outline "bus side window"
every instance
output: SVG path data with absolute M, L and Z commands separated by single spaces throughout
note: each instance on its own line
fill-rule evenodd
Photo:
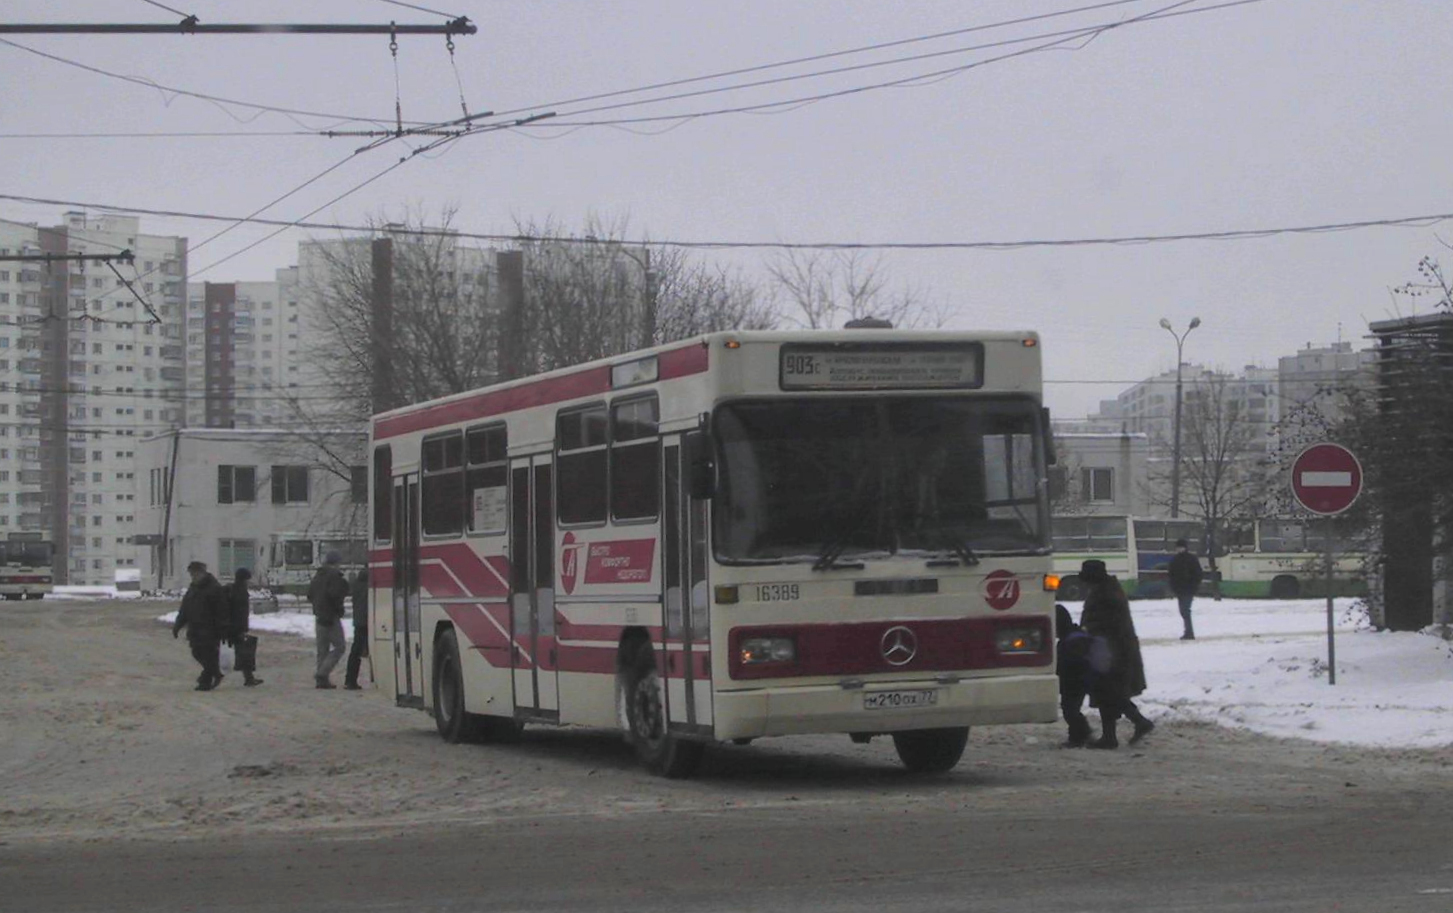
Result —
M 560 412 L 557 416 L 556 445 L 558 449 L 556 479 L 558 521 L 562 525 L 602 524 L 606 519 L 608 486 L 607 477 L 608 414 L 604 403 Z
M 507 529 L 507 430 L 504 424 L 469 429 L 466 434 L 466 460 L 465 495 L 466 527 L 470 533 L 501 534 Z
M 464 487 L 463 432 L 457 431 L 425 439 L 422 448 L 422 478 L 421 482 L 422 532 L 430 536 L 459 535 L 463 529 L 463 491 Z
M 373 538 L 379 542 L 390 542 L 392 533 L 392 491 L 391 448 L 387 445 L 375 447 L 373 459 Z
M 653 396 L 614 402 L 611 411 L 612 420 L 610 454 L 611 511 L 613 520 L 640 520 L 653 519 L 659 514 L 661 465 L 661 452 L 658 434 L 658 400 Z

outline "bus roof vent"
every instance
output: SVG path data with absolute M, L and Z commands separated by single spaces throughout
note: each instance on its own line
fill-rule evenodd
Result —
M 893 329 L 893 323 L 886 319 L 869 316 L 848 320 L 844 325 L 844 329 Z

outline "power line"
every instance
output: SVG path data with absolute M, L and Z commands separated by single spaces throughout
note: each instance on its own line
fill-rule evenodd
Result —
M 1198 0 L 1181 0 L 1166 7 L 1125 20 L 1051 33 L 991 43 L 974 48 L 919 56 L 928 57 L 1053 38 L 1042 44 L 957 66 L 844 89 L 760 103 L 682 113 L 601 120 L 578 121 L 564 120 L 552 125 L 569 131 L 589 127 L 675 122 L 677 126 L 690 120 L 732 114 L 760 113 L 767 114 L 783 113 L 826 100 L 890 88 L 908 88 L 932 84 L 976 68 L 1030 54 L 1057 48 L 1081 41 L 1086 42 L 1114 29 L 1141 23 L 1197 14 L 1262 2 L 1264 0 L 1237 0 L 1191 9 L 1178 9 Z M 736 91 L 750 87 L 797 80 L 920 59 L 911 57 L 795 76 L 604 106 L 559 114 L 563 119 L 590 113 L 651 104 L 688 97 Z M 473 134 L 477 128 L 460 131 L 461 136 Z
M 1193 241 L 1262 239 L 1282 235 L 1327 233 L 1387 227 L 1430 227 L 1453 219 L 1452 212 L 1423 215 L 1287 226 L 1209 231 L 1072 238 L 923 242 L 895 241 L 869 242 L 800 242 L 658 239 L 640 240 L 491 233 L 401 227 L 389 229 L 391 234 L 425 237 L 446 237 L 520 244 L 553 243 L 606 247 L 637 246 L 713 250 L 763 249 L 843 251 L 858 250 L 969 250 L 1006 251 L 1039 248 L 1136 245 Z M 58 199 L 0 193 L 0 200 L 39 205 L 62 206 L 177 219 L 236 222 L 292 228 L 372 234 L 378 232 L 377 226 L 333 222 L 293 221 L 124 206 L 118 204 Z
M 265 112 L 292 116 L 311 117 L 345 123 L 359 123 L 386 124 L 392 119 L 337 114 L 253 103 L 169 86 L 146 78 L 118 73 L 37 49 L 0 37 L 0 45 L 5 45 L 59 63 L 109 78 L 115 79 L 178 96 L 188 97 L 211 102 L 219 106 L 231 106 L 257 111 L 259 116 Z M 252 122 L 237 117 L 223 107 L 224 112 L 243 123 Z M 428 123 L 412 122 L 424 127 Z
M 1110 0 L 1105 2 L 1044 14 L 957 29 L 792 59 L 651 84 L 631 89 L 617 90 L 561 100 L 498 112 L 501 117 L 543 108 L 554 108 L 708 81 L 820 61 L 984 31 L 1127 4 L 1145 2 L 1145 0 Z

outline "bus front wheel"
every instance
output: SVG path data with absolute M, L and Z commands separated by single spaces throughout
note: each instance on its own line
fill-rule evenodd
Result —
M 442 738 L 453 745 L 462 742 L 512 742 L 518 739 L 522 729 L 520 722 L 510 718 L 469 713 L 465 701 L 463 679 L 457 636 L 451 628 L 442 632 L 436 639 L 433 670 L 433 692 L 436 726 Z
M 476 723 L 466 711 L 464 696 L 464 690 L 457 638 L 453 630 L 445 630 L 438 636 L 435 645 L 432 680 L 434 712 L 438 732 L 445 741 L 453 744 L 476 740 L 478 733 Z
M 705 747 L 702 743 L 682 739 L 670 733 L 666 712 L 664 684 L 657 669 L 653 652 L 649 642 L 642 642 L 636 648 L 625 669 L 625 706 L 628 728 L 628 736 L 637 756 L 650 772 L 673 779 L 690 777 L 696 770 L 703 756 Z
M 969 733 L 969 727 L 911 730 L 892 733 L 895 748 L 903 764 L 909 771 L 917 773 L 940 773 L 948 771 L 957 765 L 965 749 Z

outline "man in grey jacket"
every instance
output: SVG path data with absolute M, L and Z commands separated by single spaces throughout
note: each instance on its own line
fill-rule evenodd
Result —
M 308 594 L 315 618 L 315 630 L 317 661 L 315 672 L 315 688 L 330 689 L 337 687 L 331 682 L 330 674 L 345 654 L 346 640 L 341 621 L 345 614 L 345 599 L 349 594 L 350 587 L 339 567 L 341 556 L 330 551 L 310 584 Z

